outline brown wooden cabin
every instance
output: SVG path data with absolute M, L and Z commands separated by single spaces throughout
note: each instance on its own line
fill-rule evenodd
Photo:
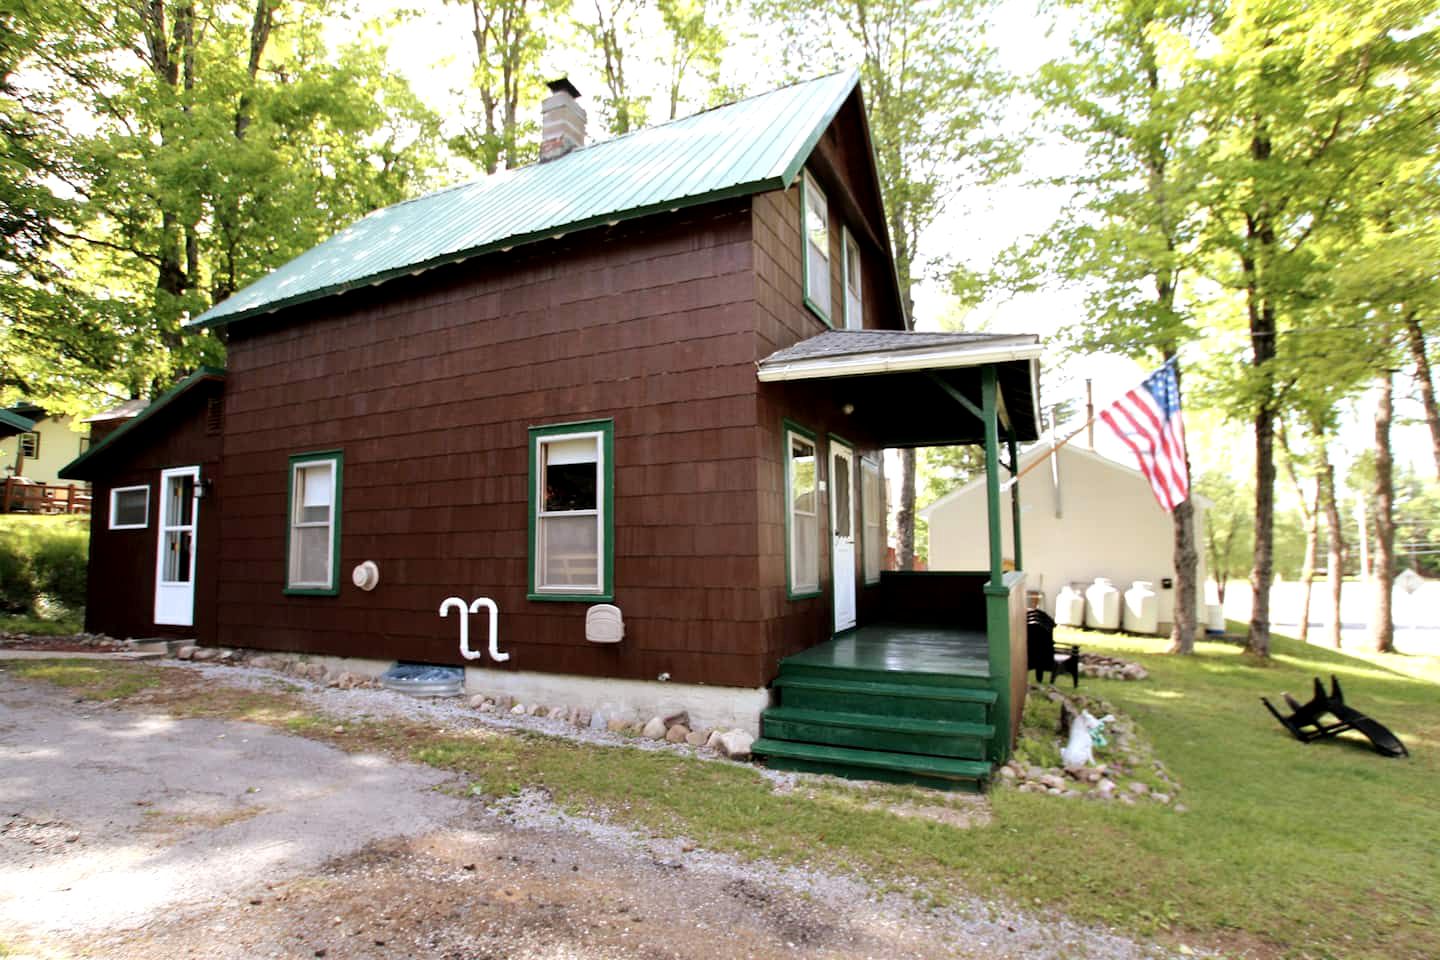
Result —
M 224 372 L 203 367 L 132 419 L 123 422 L 61 471 L 64 478 L 91 482 L 93 499 L 87 591 L 86 630 L 118 637 L 215 637 L 217 629 L 216 586 L 219 568 L 219 505 L 212 493 L 222 486 L 222 401 Z
M 576 146 L 585 119 L 567 83 L 551 87 L 540 163 L 379 211 L 197 318 L 228 343 L 215 523 L 202 512 L 199 548 L 218 562 L 211 608 L 195 617 L 200 643 L 392 661 L 463 664 L 455 620 L 437 613 L 446 597 L 493 599 L 506 661 L 476 660 L 481 678 L 531 673 L 759 691 L 777 681 L 781 698 L 761 742 L 772 762 L 975 784 L 1005 754 L 1024 687 L 1023 642 L 1012 643 L 1024 578 L 1001 579 L 998 542 L 993 574 L 923 578 L 882 572 L 885 538 L 882 447 L 950 444 L 1035 438 L 1037 338 L 908 332 L 900 297 L 857 77 L 833 75 L 600 144 Z M 909 715 L 934 764 L 882 766 L 896 731 L 822 731 L 816 712 Z M 599 603 L 619 607 L 625 634 L 618 644 L 587 641 L 586 612 Z M 139 585 L 122 595 L 92 590 L 96 627 L 117 621 L 109 606 L 146 603 Z M 100 492 L 135 475 L 104 476 L 99 447 L 86 466 Z M 352 584 L 352 570 L 373 562 L 373 590 Z M 106 524 L 94 524 L 97 560 L 108 555 Z M 918 707 L 886 690 L 912 682 Z

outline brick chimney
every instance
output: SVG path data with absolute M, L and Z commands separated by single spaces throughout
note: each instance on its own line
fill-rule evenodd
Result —
M 586 113 L 576 101 L 581 95 L 565 76 L 548 83 L 551 95 L 542 102 L 542 124 L 540 154 L 541 163 L 556 159 L 585 144 Z

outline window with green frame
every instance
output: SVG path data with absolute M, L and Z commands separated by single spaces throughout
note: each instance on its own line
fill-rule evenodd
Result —
M 791 600 L 818 595 L 820 564 L 818 489 L 818 463 L 816 434 L 787 420 L 784 424 L 785 452 L 785 506 L 787 594 Z
M 302 595 L 336 595 L 339 591 L 339 558 L 343 453 L 335 450 L 294 455 L 290 457 L 288 498 L 286 593 Z
M 598 420 L 530 428 L 529 447 L 529 598 L 533 600 L 565 600 L 596 601 L 613 599 L 613 420 Z
M 804 171 L 801 182 L 802 234 L 802 264 L 804 287 L 804 303 L 828 325 L 833 325 L 831 319 L 831 275 L 828 204 L 825 196 L 809 172 Z

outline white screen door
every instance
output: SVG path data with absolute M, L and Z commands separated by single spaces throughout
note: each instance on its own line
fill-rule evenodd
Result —
M 856 625 L 856 590 L 855 513 L 853 473 L 854 456 L 851 448 L 831 439 L 831 515 L 834 610 L 834 630 L 838 632 L 852 628 Z
M 200 469 L 197 465 L 163 470 L 161 476 L 154 622 L 158 624 L 189 626 L 193 624 L 194 614 L 197 512 L 196 491 Z

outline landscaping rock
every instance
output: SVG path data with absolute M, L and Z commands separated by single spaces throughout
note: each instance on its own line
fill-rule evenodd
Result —
M 706 748 L 714 750 L 720 750 L 720 741 L 722 737 L 722 731 L 717 729 L 711 731 L 704 744 Z
M 1132 781 L 1126 786 L 1130 793 L 1137 796 L 1142 796 L 1147 794 L 1151 791 L 1147 784 L 1139 781 Z
M 1002 778 L 1009 780 L 1016 780 L 1017 774 L 1014 768 L 1007 764 L 1001 767 L 999 772 Z
M 591 711 L 581 708 L 577 708 L 573 722 L 576 727 L 584 729 L 587 728 L 593 728 L 593 719 Z
M 681 710 L 677 712 L 662 716 L 667 729 L 677 725 L 690 726 L 690 719 L 688 711 Z
M 619 716 L 613 716 L 607 722 L 607 728 L 609 732 L 616 733 L 624 732 L 629 727 L 629 721 Z
M 477 694 L 470 697 L 468 701 L 470 708 L 478 710 L 483 708 L 486 698 L 481 694 Z
M 526 711 L 525 705 L 522 703 L 518 703 L 510 708 L 510 714 L 517 716 L 521 716 L 525 715 Z
M 641 731 L 641 735 L 651 739 L 659 740 L 665 738 L 667 733 L 668 729 L 663 719 L 657 716 L 652 718 L 646 723 Z
M 754 738 L 744 731 L 735 729 L 721 735 L 718 744 L 720 752 L 728 758 L 734 760 L 749 760 Z
M 193 650 L 191 659 L 198 662 L 214 661 L 219 655 L 219 651 L 214 648 L 198 647 Z
M 496 711 L 503 712 L 509 711 L 515 702 L 514 697 L 507 695 L 500 695 L 495 698 Z
M 706 744 L 708 738 L 707 734 L 701 731 L 692 731 L 685 738 L 687 744 L 693 747 L 700 747 Z
M 176 658 L 183 660 L 192 660 L 199 647 L 189 644 L 179 647 L 176 653 Z
M 687 726 L 683 724 L 678 723 L 668 728 L 664 737 L 668 742 L 675 743 L 685 742 L 691 732 Z
M 1151 794 L 1152 799 L 1162 804 L 1168 805 L 1172 799 L 1168 794 L 1157 792 Z

